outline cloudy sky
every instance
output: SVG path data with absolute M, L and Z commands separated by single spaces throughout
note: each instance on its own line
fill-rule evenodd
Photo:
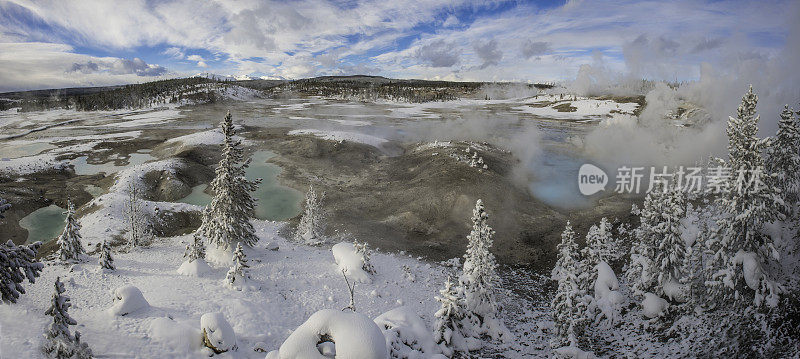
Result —
M 144 82 L 157 78 L 187 76 L 203 72 L 293 79 L 321 75 L 371 74 L 399 78 L 498 81 L 555 81 L 573 78 L 581 64 L 592 64 L 639 77 L 672 80 L 697 79 L 702 63 L 724 68 L 725 64 L 739 58 L 777 56 L 786 46 L 789 24 L 798 21 L 796 1 L 646 1 L 606 0 L 481 1 L 435 0 L 409 1 L 388 0 L 208 1 L 0 0 L 0 91 Z

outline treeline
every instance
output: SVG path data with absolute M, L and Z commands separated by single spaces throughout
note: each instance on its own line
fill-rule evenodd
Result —
M 22 112 L 55 109 L 73 109 L 81 111 L 110 110 L 147 107 L 159 104 L 186 101 L 201 103 L 213 102 L 219 99 L 219 95 L 213 88 L 219 85 L 225 86 L 216 80 L 200 77 L 162 80 L 138 84 L 133 84 L 116 87 L 96 88 L 91 90 L 77 91 L 52 90 L 5 94 L 0 101 L 0 111 L 18 107 Z
M 308 96 L 319 96 L 367 102 L 381 100 L 416 103 L 454 100 L 459 98 L 476 94 L 487 83 L 481 82 L 460 82 L 413 80 L 397 80 L 374 76 L 348 76 L 346 77 L 322 77 L 292 81 L 277 86 L 272 89 L 273 93 L 296 92 Z M 551 87 L 550 85 L 538 84 L 529 84 L 530 87 L 542 88 Z

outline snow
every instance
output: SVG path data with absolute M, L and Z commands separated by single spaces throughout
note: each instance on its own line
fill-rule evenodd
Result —
M 610 266 L 605 261 L 601 261 L 595 268 L 598 274 L 597 280 L 594 285 L 595 295 L 598 296 L 603 297 L 607 295 L 611 292 L 619 289 L 619 283 L 617 278 Z
M 178 137 L 172 138 L 166 141 L 166 143 L 172 143 L 179 142 L 185 145 L 191 146 L 202 145 L 216 145 L 221 144 L 224 140 L 224 136 L 217 128 L 212 130 L 204 131 Z
M 663 315 L 665 310 L 668 308 L 669 304 L 666 300 L 652 293 L 645 293 L 645 297 L 642 303 L 643 313 L 647 318 L 655 318 Z
M 111 291 L 113 298 L 113 304 L 111 308 L 109 308 L 108 312 L 113 315 L 124 316 L 137 311 L 148 308 L 149 304 L 145 299 L 140 290 L 136 287 L 131 285 L 120 287 Z
M 281 345 L 277 356 L 271 353 L 267 358 L 293 359 L 298 358 L 308 359 L 317 358 L 327 358 L 320 353 L 317 345 L 323 337 L 327 336 L 335 345 L 335 358 L 340 359 L 385 359 L 388 355 L 384 337 L 376 324 L 366 316 L 360 313 L 334 310 L 330 309 L 323 309 L 313 314 L 288 337 L 285 342 Z
M 595 302 L 603 317 L 607 318 L 612 324 L 619 319 L 620 308 L 624 301 L 624 297 L 619 293 L 619 283 L 617 278 L 610 266 L 605 261 L 601 261 L 595 268 L 598 274 L 597 280 L 595 281 L 594 290 Z
M 177 273 L 182 275 L 189 276 L 197 277 L 201 276 L 206 273 L 211 271 L 211 268 L 205 260 L 201 259 L 197 259 L 193 261 L 184 261 L 181 265 L 177 270 Z
M 547 118 L 569 120 L 605 119 L 620 120 L 634 118 L 633 113 L 638 107 L 638 103 L 619 103 L 612 100 L 602 100 L 578 98 L 574 101 L 568 100 L 561 100 L 543 107 L 527 106 L 519 106 L 513 107 L 514 110 L 540 117 Z M 567 104 L 576 110 L 572 112 L 561 112 L 554 107 Z M 541 99 L 530 103 L 538 104 L 550 102 L 548 98 Z
M 758 290 L 763 274 L 756 254 L 751 252 L 739 251 L 733 259 L 734 264 L 742 265 L 743 269 L 743 275 L 745 282 L 750 289 Z
M 181 118 L 180 110 L 174 109 L 168 109 L 164 110 L 150 111 L 143 113 L 138 113 L 121 117 L 120 120 L 128 120 L 126 121 L 113 123 L 112 126 L 121 128 L 136 127 L 144 127 L 171 122 L 174 119 Z
M 174 351 L 184 353 L 191 353 L 202 349 L 202 336 L 201 331 L 187 323 L 180 323 L 166 317 L 160 317 L 152 320 L 148 331 L 151 337 L 166 347 L 170 348 Z
M 224 141 L 224 136 L 218 128 L 209 130 L 198 132 L 169 139 L 164 142 L 170 144 L 180 143 L 186 146 L 215 145 L 221 145 Z M 234 140 L 242 141 L 243 145 L 247 145 L 248 141 L 239 136 L 234 136 Z M 236 130 L 239 130 L 238 126 Z
M 431 331 L 420 316 L 409 307 L 403 306 L 391 310 L 375 318 L 374 321 L 381 329 L 386 340 L 386 345 L 389 350 L 393 352 L 393 357 L 413 359 L 418 359 L 429 358 L 434 355 L 439 353 L 439 348 L 432 339 Z
M 130 182 L 134 182 L 136 188 L 145 188 L 143 178 L 147 173 L 159 171 L 170 173 L 174 176 L 178 168 L 186 165 L 181 159 L 169 159 L 150 162 L 127 168 L 117 173 L 115 184 L 110 188 L 107 193 L 92 199 L 84 208 L 96 206 L 100 208 L 80 218 L 82 228 L 81 232 L 85 246 L 89 247 L 91 243 L 99 243 L 113 235 L 121 235 L 127 231 L 125 216 L 125 204 L 128 199 L 128 190 Z M 184 212 L 199 211 L 202 207 L 181 203 L 148 201 L 141 200 L 142 209 L 147 217 L 151 218 L 156 216 L 156 208 L 160 212 Z
M 566 346 L 558 348 L 553 351 L 559 355 L 557 356 L 561 358 L 584 359 L 593 359 L 597 357 L 593 353 L 581 350 L 580 348 L 573 346 Z
M 682 285 L 676 281 L 672 279 L 666 281 L 662 284 L 662 288 L 664 295 L 672 301 L 679 302 L 686 302 L 687 292 L 686 286 Z
M 204 344 L 216 352 L 224 352 L 237 349 L 235 332 L 223 314 L 218 312 L 203 314 L 200 321 L 201 323 L 201 331 L 204 336 Z
M 251 350 L 258 343 L 268 351 L 278 349 L 293 330 L 317 310 L 328 308 L 338 312 L 350 301 L 342 274 L 331 257 L 330 247 L 313 247 L 296 244 L 280 235 L 286 228 L 287 223 L 253 220 L 260 241 L 247 253 L 252 284 L 260 289 L 252 291 L 232 291 L 221 283 L 229 266 L 211 265 L 211 270 L 200 277 L 183 276 L 176 272 L 177 263 L 181 263 L 186 243 L 192 239 L 192 235 L 157 239 L 152 245 L 114 254 L 117 271 L 112 274 L 98 272 L 97 253 L 93 260 L 67 267 L 48 263 L 34 285 L 25 283 L 26 292 L 17 304 L 0 306 L 0 347 L 4 349 L 3 357 L 30 357 L 36 355 L 47 320 L 43 314 L 48 305 L 55 276 L 61 276 L 73 304 L 70 313 L 79 324 L 78 329 L 98 357 L 129 357 L 134 354 L 144 358 L 181 358 L 206 356 L 200 347 L 199 320 L 204 313 L 221 312 L 235 331 L 239 350 L 228 355 L 244 358 L 264 358 L 265 354 Z M 445 277 L 445 268 L 399 254 L 373 253 L 372 258 L 378 273 L 372 279 L 372 283 L 359 283 L 355 289 L 355 303 L 360 314 L 373 318 L 396 307 L 399 298 L 429 324 L 439 306 L 433 298 Z M 104 309 L 112 305 L 110 296 L 97 294 L 126 285 L 133 285 L 140 289 L 151 306 L 125 316 L 110 316 Z M 110 220 L 87 220 L 88 215 L 80 218 L 85 241 L 93 233 L 103 234 Z M 408 282 L 400 269 L 405 264 L 418 276 L 415 282 Z M 385 338 L 379 334 L 381 343 L 385 346 Z
M 380 149 L 388 140 L 383 138 L 361 133 L 344 131 L 311 129 L 298 129 L 287 132 L 290 135 L 312 135 L 327 140 L 340 142 L 347 141 L 369 145 Z
M 330 119 L 330 121 L 336 122 L 342 125 L 356 127 L 373 125 L 371 124 L 373 123 L 369 121 L 355 120 L 333 119 Z
M 353 243 L 341 242 L 334 245 L 331 250 L 335 261 L 337 264 L 340 271 L 344 271 L 348 279 L 363 283 L 371 283 L 371 277 L 363 268 L 364 263 L 363 262 L 360 255 L 356 252 Z

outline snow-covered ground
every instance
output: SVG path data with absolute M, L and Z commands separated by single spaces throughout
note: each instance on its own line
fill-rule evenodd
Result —
M 263 358 L 265 354 L 253 351 L 253 346 L 262 341 L 268 350 L 277 349 L 290 333 L 313 313 L 322 309 L 340 309 L 348 305 L 349 296 L 345 282 L 328 247 L 308 247 L 290 243 L 277 233 L 285 224 L 265 221 L 254 221 L 257 233 L 261 240 L 254 248 L 246 250 L 253 289 L 249 291 L 232 290 L 222 283 L 228 267 L 216 267 L 203 278 L 180 276 L 176 271 L 183 261 L 184 242 L 191 240 L 191 236 L 160 239 L 149 247 L 115 254 L 116 272 L 104 273 L 100 271 L 96 253 L 85 263 L 69 266 L 49 263 L 35 284 L 26 286 L 28 292 L 17 304 L 0 306 L 0 346 L 4 358 L 36 356 L 48 318 L 45 314 L 55 277 L 60 276 L 73 303 L 70 313 L 80 324 L 76 327 L 98 356 L 125 357 L 131 356 L 155 358 L 195 357 L 201 348 L 199 342 L 200 318 L 204 313 L 221 312 L 230 323 L 236 334 L 239 350 L 229 357 Z M 355 301 L 359 312 L 372 318 L 400 306 L 408 306 L 430 323 L 439 304 L 432 298 L 444 280 L 444 267 L 421 262 L 407 256 L 375 253 L 373 259 L 377 272 L 370 284 L 360 283 L 355 287 Z M 106 311 L 112 306 L 111 290 L 130 284 L 140 289 L 150 307 L 124 316 L 116 316 Z M 411 269 L 416 281 L 409 281 L 400 269 L 404 264 Z M 84 228 L 95 233 L 93 221 L 84 221 Z M 266 250 L 267 243 L 278 246 L 278 250 Z
M 526 105 L 513 107 L 513 109 L 522 112 L 545 118 L 569 120 L 592 120 L 634 118 L 633 112 L 640 106 L 636 103 L 621 103 L 611 100 L 602 100 L 574 97 L 574 99 L 564 100 L 559 100 L 557 96 L 542 96 L 529 99 L 526 103 L 540 106 L 534 106 Z M 569 107 L 569 111 L 563 110 L 559 111 L 559 108 L 566 108 Z M 547 103 L 546 107 L 540 105 Z

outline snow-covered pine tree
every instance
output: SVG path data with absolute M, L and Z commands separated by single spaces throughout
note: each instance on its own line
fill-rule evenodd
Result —
M 781 113 L 777 133 L 767 150 L 767 159 L 766 164 L 768 172 L 775 175 L 774 184 L 781 192 L 781 196 L 784 202 L 783 212 L 786 219 L 796 219 L 800 197 L 800 118 L 786 105 Z
M 738 109 L 736 118 L 729 117 L 727 128 L 729 157 L 726 163 L 732 174 L 729 180 L 729 191 L 717 198 L 717 205 L 721 212 L 721 218 L 717 219 L 718 238 L 714 247 L 714 266 L 716 270 L 712 277 L 709 290 L 719 304 L 750 300 L 757 308 L 765 303 L 771 306 L 776 305 L 782 288 L 773 278 L 772 273 L 768 273 L 770 261 L 777 260 L 778 253 L 773 240 L 764 230 L 764 225 L 781 218 L 780 207 L 783 203 L 781 196 L 772 187 L 765 184 L 770 181 L 764 173 L 765 163 L 762 152 L 769 143 L 769 139 L 761 139 L 757 137 L 759 117 L 755 114 L 757 99 L 750 86 Z
M 616 251 L 615 246 L 616 244 L 611 233 L 611 225 L 607 219 L 603 217 L 599 224 L 591 226 L 587 234 L 585 247 L 581 250 L 582 258 L 580 262 L 582 269 L 579 278 L 582 290 L 589 291 L 597 278 L 596 266 L 601 262 L 611 263 L 609 262 L 615 259 Z
M 235 287 L 244 284 L 249 277 L 249 266 L 241 244 L 241 242 L 238 242 L 232 257 L 233 264 L 229 271 L 227 272 L 225 282 L 231 287 Z
M 324 240 L 324 234 L 326 227 L 326 216 L 322 206 L 322 202 L 324 198 L 324 194 L 318 196 L 311 184 L 305 198 L 305 202 L 304 211 L 294 235 L 294 240 L 311 245 L 321 244 Z
M 507 329 L 497 316 L 498 305 L 495 297 L 495 293 L 500 285 L 500 279 L 496 270 L 497 266 L 495 258 L 490 249 L 493 243 L 492 237 L 494 232 L 487 222 L 488 216 L 480 199 L 479 198 L 473 211 L 472 221 L 473 225 L 471 233 L 467 236 L 468 242 L 464 260 L 462 273 L 459 279 L 459 285 L 463 290 L 467 315 L 466 320 L 470 321 L 474 333 L 480 336 L 486 334 L 490 335 L 494 339 L 501 339 Z
M 439 310 L 434 314 L 435 319 L 434 330 L 434 340 L 447 357 L 452 357 L 455 352 L 464 352 L 468 351 L 463 333 L 462 322 L 465 316 L 465 311 L 463 307 L 462 308 L 464 299 L 459 287 L 454 284 L 448 275 L 444 288 L 440 290 L 440 295 L 435 298 L 441 305 Z
M 655 294 L 660 296 L 665 295 L 672 300 L 685 300 L 684 295 L 681 291 L 681 284 L 686 282 L 686 268 L 687 262 L 686 244 L 681 235 L 684 229 L 682 222 L 686 215 L 686 195 L 677 183 L 668 186 L 667 192 L 661 196 L 663 203 L 659 224 L 654 229 L 658 247 L 654 254 L 651 277 L 656 278 Z
M 184 258 L 187 258 L 188 262 L 192 262 L 198 259 L 205 259 L 205 246 L 201 238 L 196 232 L 191 243 L 187 244 L 184 254 Z
M 362 269 L 368 273 L 373 275 L 377 273 L 371 263 L 371 254 L 372 252 L 369 248 L 367 242 L 360 242 L 355 239 L 353 243 L 356 254 L 360 256 L 362 264 Z
M 561 243 L 557 246 L 558 258 L 555 266 L 552 271 L 552 279 L 558 281 L 558 288 L 551 304 L 552 315 L 555 323 L 555 336 L 550 344 L 554 349 L 566 346 L 578 347 L 577 339 L 583 324 L 583 298 L 585 294 L 578 282 L 579 263 L 577 259 L 578 247 L 575 241 L 575 233 L 568 221 L 561 237 Z
M 136 186 L 136 181 L 132 180 L 128 183 L 128 198 L 125 203 L 124 214 L 127 223 L 127 241 L 128 249 L 131 250 L 136 247 L 148 245 L 153 242 L 154 238 L 151 221 L 145 212 L 141 202 L 141 190 Z
M 113 262 L 114 260 L 112 255 L 110 246 L 107 240 L 103 240 L 101 247 L 101 251 L 99 261 L 101 268 L 111 270 L 116 270 L 115 266 Z
M 643 297 L 645 292 L 652 292 L 656 279 L 653 275 L 655 252 L 660 239 L 659 234 L 661 219 L 661 214 L 665 211 L 663 198 L 665 195 L 662 185 L 657 182 L 652 190 L 647 193 L 641 208 L 634 207 L 633 214 L 638 215 L 640 219 L 640 224 L 633 232 L 634 243 L 631 248 L 630 258 L 625 275 L 633 293 L 638 297 Z
M 43 268 L 43 264 L 35 260 L 35 258 L 42 243 L 37 242 L 27 245 L 16 245 L 10 240 L 4 244 L 0 245 L 0 300 L 5 303 L 15 303 L 21 294 L 26 293 L 21 283 L 27 279 L 29 283 L 33 284 Z
M 249 219 L 254 215 L 255 201 L 250 192 L 255 191 L 260 180 L 252 181 L 245 179 L 245 171 L 251 160 L 244 161 L 243 152 L 241 141 L 234 139 L 235 132 L 230 111 L 220 125 L 225 138 L 222 147 L 222 155 L 216 170 L 216 176 L 210 186 L 215 195 L 203 211 L 202 223 L 197 231 L 211 243 L 224 250 L 229 249 L 233 243 L 241 242 L 252 247 L 258 240 Z
M 43 352 L 47 357 L 62 359 L 74 358 L 78 359 L 91 358 L 92 352 L 88 345 L 80 341 L 80 334 L 76 331 L 75 336 L 70 334 L 69 326 L 77 324 L 75 320 L 69 316 L 68 310 L 71 305 L 69 297 L 63 294 L 65 290 L 63 284 L 57 276 L 54 287 L 55 289 L 51 298 L 51 307 L 44 313 L 54 318 L 48 329 L 44 334 L 45 342 L 42 347 Z
M 62 233 L 58 238 L 57 241 L 58 248 L 56 252 L 56 257 L 63 262 L 75 261 L 80 260 L 82 255 L 85 253 L 81 243 L 80 226 L 75 217 L 75 211 L 74 206 L 68 199 L 67 206 L 67 210 L 62 214 L 66 214 L 65 223 L 65 227 Z

